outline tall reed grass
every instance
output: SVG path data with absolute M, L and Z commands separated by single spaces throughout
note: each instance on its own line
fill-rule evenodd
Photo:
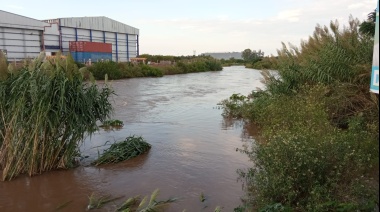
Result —
M 78 154 L 78 145 L 82 142 L 86 135 L 90 135 L 97 126 L 96 120 L 104 121 L 113 109 L 108 99 L 113 93 L 112 89 L 106 85 L 100 88 L 94 83 L 85 83 L 83 76 L 87 72 L 85 68 L 78 69 L 72 57 L 68 56 L 67 59 L 60 59 L 60 55 L 53 60 L 44 60 L 45 56 L 42 52 L 33 62 L 14 73 L 4 68 L 4 55 L 0 55 L 0 72 L 1 76 L 0 81 L 0 167 L 3 171 L 1 180 L 10 180 L 20 174 L 26 173 L 30 176 L 54 169 L 72 167 L 76 165 L 75 158 Z

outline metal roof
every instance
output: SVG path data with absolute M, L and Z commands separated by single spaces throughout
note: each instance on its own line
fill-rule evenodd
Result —
M 97 16 L 99 17 L 80 17 L 60 18 L 48 20 L 45 20 L 45 22 L 50 23 L 55 22 L 59 22 L 61 27 L 66 27 L 79 28 L 97 30 L 101 31 L 114 32 L 131 34 L 135 34 L 138 35 L 139 33 L 139 29 L 130 26 L 114 20 L 107 17 L 101 16 Z
M 45 26 L 49 26 L 49 24 L 43 22 L 38 20 L 23 16 L 12 13 L 6 11 L 0 10 L 0 27 L 19 28 L 26 29 L 43 30 Z

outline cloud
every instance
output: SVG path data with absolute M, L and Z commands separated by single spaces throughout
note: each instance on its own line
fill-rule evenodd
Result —
M 154 22 L 156 26 L 155 30 L 162 29 L 169 35 L 178 35 L 167 40 L 165 36 L 161 36 L 162 42 L 155 42 L 160 35 L 151 36 L 152 41 L 148 41 L 147 46 L 152 46 L 152 54 L 156 54 L 153 51 L 160 51 L 160 54 L 176 54 L 179 52 L 188 52 L 190 55 L 194 49 L 199 53 L 208 52 L 222 52 L 241 51 L 247 48 L 264 51 L 267 55 L 272 54 L 277 55 L 277 49 L 281 48 L 281 42 L 294 44 L 299 47 L 300 41 L 308 38 L 313 32 L 317 24 L 328 26 L 332 20 L 338 20 L 342 29 L 348 22 L 349 16 L 352 15 L 360 20 L 365 20 L 367 14 L 373 10 L 377 3 L 375 0 L 365 0 L 358 4 L 356 0 L 315 0 L 310 2 L 307 6 L 286 8 L 270 17 L 264 19 L 238 18 L 232 16 L 222 19 L 220 15 L 213 18 L 203 19 L 192 18 L 159 20 Z M 143 31 L 149 30 L 149 26 L 145 24 Z M 151 34 L 154 32 L 146 32 L 146 34 Z M 178 46 L 182 47 L 178 51 Z M 171 50 L 173 48 L 173 52 L 167 52 Z
M 285 20 L 291 22 L 295 22 L 299 21 L 301 13 L 301 11 L 300 9 L 297 9 L 293 10 L 288 10 L 280 12 L 277 17 L 280 20 Z

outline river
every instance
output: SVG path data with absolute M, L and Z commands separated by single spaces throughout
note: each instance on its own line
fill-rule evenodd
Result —
M 164 200 L 173 197 L 180 198 L 165 210 L 169 212 L 188 211 L 213 211 L 217 205 L 223 207 L 223 211 L 231 211 L 241 203 L 240 198 L 243 194 L 242 183 L 237 180 L 238 176 L 235 170 L 251 166 L 247 156 L 237 151 L 236 148 L 241 148 L 244 142 L 252 140 L 252 136 L 245 134 L 242 122 L 225 119 L 221 116 L 222 111 L 216 104 L 234 93 L 248 94 L 253 90 L 263 86 L 260 80 L 261 76 L 258 71 L 238 66 L 226 67 L 222 71 L 165 76 L 161 78 L 138 78 L 110 81 L 117 95 L 113 97 L 114 112 L 112 118 L 124 121 L 124 128 L 112 131 L 101 130 L 85 140 L 81 147 L 82 155 L 86 157 L 82 166 L 71 170 L 50 171 L 34 177 L 21 176 L 9 182 L 0 182 L 0 211 L 7 212 L 26 211 L 30 212 L 53 211 L 61 205 L 66 205 L 58 211 L 85 211 L 88 203 L 88 197 L 91 193 L 124 197 L 119 200 L 109 203 L 99 211 L 114 211 L 117 204 L 135 195 L 150 195 L 156 188 L 160 189 L 159 200 Z M 125 162 L 97 167 L 85 165 L 93 160 L 106 148 L 105 143 L 109 144 L 131 135 L 141 136 L 153 146 L 148 153 Z M 207 200 L 201 202 L 199 197 L 202 192 Z

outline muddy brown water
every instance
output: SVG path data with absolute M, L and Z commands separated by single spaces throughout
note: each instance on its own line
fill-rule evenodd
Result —
M 166 208 L 168 212 L 187 211 L 213 211 L 217 205 L 223 207 L 223 211 L 231 211 L 241 203 L 239 198 L 243 195 L 242 184 L 238 179 L 237 169 L 249 167 L 250 163 L 247 156 L 237 151 L 246 142 L 251 140 L 250 130 L 243 130 L 242 122 L 224 119 L 221 115 L 222 111 L 216 104 L 234 93 L 247 94 L 263 85 L 260 81 L 261 76 L 258 71 L 236 66 L 223 68 L 223 71 L 166 76 L 161 78 L 138 78 L 112 81 L 111 83 L 117 95 L 113 99 L 114 111 L 113 118 L 124 121 L 124 128 L 112 131 L 101 130 L 85 140 L 81 147 L 82 155 L 88 157 L 82 161 L 83 166 L 70 170 L 54 171 L 33 177 L 21 176 L 9 182 L 0 182 L 0 211 L 5 212 L 29 211 L 27 212 L 55 211 L 59 206 L 66 205 L 58 211 L 85 211 L 88 204 L 88 196 L 93 193 L 104 195 L 123 196 L 123 198 L 107 204 L 103 209 L 94 211 L 114 211 L 116 206 L 128 198 L 137 195 L 150 195 L 156 188 L 160 189 L 159 200 L 175 197 L 180 199 Z M 153 146 L 148 153 L 128 161 L 99 167 L 85 166 L 90 162 L 111 143 L 124 139 L 131 134 L 143 137 Z M 202 192 L 207 199 L 202 203 L 199 198 Z

